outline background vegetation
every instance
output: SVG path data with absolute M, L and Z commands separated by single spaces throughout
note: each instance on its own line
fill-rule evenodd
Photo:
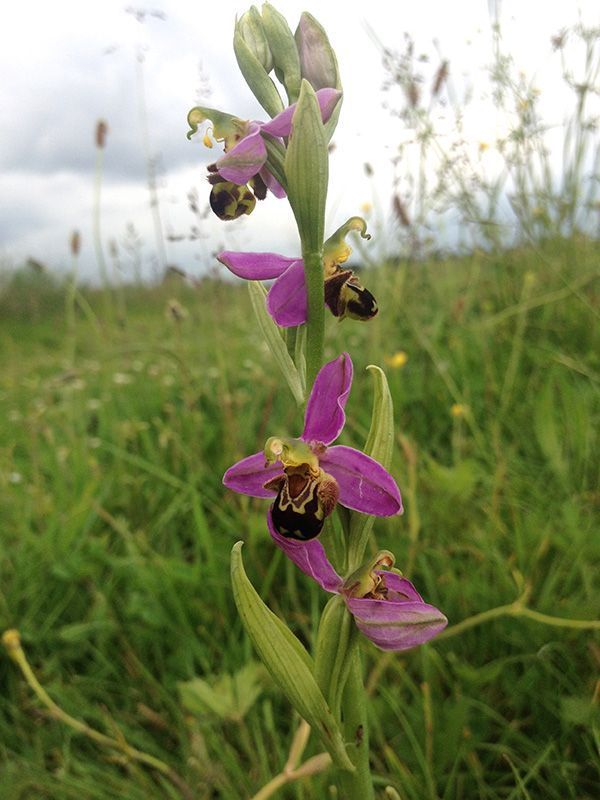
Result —
M 298 722 L 253 659 L 230 595 L 228 569 L 230 547 L 243 537 L 248 574 L 268 604 L 310 644 L 325 595 L 272 548 L 265 526 L 265 503 L 223 491 L 220 475 L 235 459 L 256 450 L 272 432 L 297 431 L 300 419 L 253 322 L 245 287 L 208 278 L 194 287 L 174 275 L 159 286 L 122 289 L 118 299 L 103 289 L 78 295 L 70 314 L 71 293 L 29 269 L 5 288 L 1 299 L 0 460 L 3 531 L 0 547 L 0 617 L 3 628 L 18 627 L 32 667 L 54 700 L 69 714 L 164 761 L 199 798 L 250 798 L 283 767 Z M 524 597 L 528 608 L 555 618 L 591 620 L 598 615 L 597 459 L 599 346 L 593 289 L 598 260 L 598 243 L 577 236 L 493 255 L 477 252 L 463 259 L 382 265 L 362 276 L 381 304 L 380 315 L 369 324 L 328 322 L 329 357 L 348 347 L 355 355 L 356 376 L 343 441 L 361 447 L 370 421 L 371 388 L 366 366 L 387 356 L 398 433 L 392 470 L 404 492 L 406 514 L 374 525 L 377 544 L 395 551 L 399 566 L 451 621 L 446 635 L 415 652 L 385 655 L 363 642 L 371 702 L 372 756 L 379 787 L 393 786 L 401 798 L 593 798 L 598 786 L 598 644 L 591 631 L 503 613 L 454 630 L 461 621 Z M 182 790 L 154 769 L 132 762 L 52 719 L 8 658 L 0 658 L 2 793 L 3 798 L 115 798 L 180 797 Z M 282 788 L 281 798 L 328 797 L 327 773 Z

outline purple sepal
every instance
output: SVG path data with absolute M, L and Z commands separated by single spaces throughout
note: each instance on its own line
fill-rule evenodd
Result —
M 262 130 L 276 137 L 287 137 L 291 134 L 293 116 L 296 109 L 296 102 L 288 107 L 270 121 L 261 125 Z M 328 121 L 338 101 L 341 96 L 341 92 L 332 88 L 324 88 L 315 93 L 320 107 L 322 120 L 324 123 Z
M 265 465 L 265 453 L 261 451 L 245 458 L 232 465 L 225 473 L 223 477 L 223 484 L 228 488 L 234 491 L 251 496 L 271 499 L 277 495 L 275 491 L 263 488 L 265 483 L 278 475 L 282 474 L 281 464 L 277 463 Z
M 364 453 L 348 446 L 337 445 L 328 448 L 319 458 L 321 467 L 338 481 L 340 492 L 339 502 L 350 509 L 371 515 L 390 516 L 404 512 L 399 487 L 388 471 L 379 463 Z
M 306 408 L 304 430 L 302 436 L 303 440 L 309 442 L 313 440 L 328 445 L 338 437 L 345 425 L 345 407 L 351 387 L 353 375 L 353 369 L 352 362 L 348 353 L 344 353 L 339 357 L 323 366 L 316 377 Z
M 291 265 L 297 262 L 297 259 L 285 257 L 274 253 L 263 253 L 224 251 L 217 255 L 217 259 L 234 274 L 241 278 L 249 280 L 267 280 L 281 277 Z
M 266 302 L 269 313 L 279 327 L 291 327 L 301 325 L 307 321 L 307 294 L 303 260 L 297 260 L 292 262 L 286 271 L 275 281 L 268 294 Z
M 342 580 L 328 560 L 323 547 L 317 539 L 303 542 L 281 536 L 274 528 L 270 508 L 267 517 L 269 532 L 275 543 L 296 565 L 299 569 L 312 578 L 325 590 L 331 593 L 339 593 L 342 584 Z

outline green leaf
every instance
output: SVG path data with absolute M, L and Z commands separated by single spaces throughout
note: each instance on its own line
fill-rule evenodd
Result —
M 256 651 L 275 682 L 293 706 L 319 736 L 337 766 L 343 769 L 353 770 L 353 766 L 348 757 L 339 728 L 314 676 L 314 664 L 310 656 L 300 642 L 277 616 L 263 602 L 251 584 L 244 570 L 241 551 L 244 542 L 237 542 L 232 549 L 231 564 L 231 576 L 234 600 L 244 627 Z
M 300 95 L 292 121 L 292 127 L 285 162 L 285 169 L 287 180 L 288 198 L 296 219 L 303 248 L 303 254 L 321 254 L 323 243 L 325 210 L 328 182 L 328 141 L 316 95 L 313 89 L 307 81 L 303 80 Z
M 386 469 L 390 468 L 392 457 L 394 434 L 393 403 L 386 376 L 382 369 L 374 365 L 370 365 L 366 368 L 371 372 L 374 381 L 373 390 L 373 407 L 370 428 L 364 448 L 365 453 L 381 463 Z M 368 539 L 374 523 L 374 517 L 351 511 L 350 519 L 348 545 L 348 563 L 349 571 L 356 569 L 361 564 Z
M 302 405 L 304 401 L 304 387 L 302 379 L 288 351 L 279 329 L 267 311 L 265 302 L 266 291 L 260 281 L 248 281 L 248 287 L 253 309 L 262 332 L 272 354 L 287 382 L 298 405 Z
M 440 496 L 444 495 L 446 500 L 455 502 L 460 499 L 461 504 L 469 500 L 475 491 L 479 478 L 479 469 L 476 461 L 472 459 L 464 459 L 455 465 L 449 466 L 442 465 L 432 458 L 427 458 L 428 471 L 426 479 L 433 492 Z
M 283 103 L 274 83 L 259 60 L 252 52 L 240 33 L 236 28 L 233 45 L 236 58 L 241 72 L 249 87 L 260 104 L 272 118 L 285 109 Z
M 565 437 L 564 432 L 557 419 L 557 399 L 558 393 L 554 381 L 549 381 L 537 395 L 535 401 L 533 427 L 539 446 L 547 460 L 559 479 L 563 480 L 568 472 L 568 464 L 565 457 L 564 446 Z
M 228 674 L 212 676 L 206 679 L 197 678 L 177 684 L 183 706 L 192 713 L 200 715 L 211 713 L 224 720 L 241 721 L 251 708 L 262 692 L 266 675 L 264 666 L 256 662 L 250 662 L 233 675 Z
M 286 89 L 290 105 L 298 99 L 300 91 L 301 73 L 300 62 L 295 39 L 284 16 L 268 3 L 264 3 L 262 12 L 263 26 L 273 59 L 276 75 Z
M 561 697 L 560 702 L 561 718 L 571 724 L 589 727 L 600 725 L 600 709 L 587 697 Z

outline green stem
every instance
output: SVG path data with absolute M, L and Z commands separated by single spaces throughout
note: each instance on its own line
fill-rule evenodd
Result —
M 337 681 L 339 668 L 344 662 L 349 647 L 351 619 L 341 596 L 336 595 L 329 600 L 324 609 L 320 620 L 315 651 L 315 678 L 321 690 L 331 707 L 331 697 L 336 694 L 334 685 Z
M 66 301 L 66 309 L 67 327 L 69 342 L 69 348 L 70 352 L 69 361 L 71 368 L 74 367 L 76 351 L 76 322 L 75 311 L 77 288 L 77 280 L 78 266 L 77 255 L 73 255 L 71 273 L 67 288 Z
M 103 160 L 103 147 L 98 146 L 96 156 L 96 165 L 94 195 L 93 222 L 93 230 L 95 253 L 102 283 L 104 290 L 108 291 L 109 286 L 108 271 L 104 255 L 102 243 L 101 224 L 101 195 Z
M 356 769 L 354 773 L 345 773 L 339 770 L 339 784 L 341 791 L 340 796 L 346 800 L 374 800 L 374 793 L 369 761 L 369 744 L 366 693 L 363 684 L 361 659 L 359 649 L 355 648 L 351 656 L 351 661 L 349 673 L 342 699 L 343 730 L 344 738 L 347 743 L 347 752 Z
M 312 386 L 317 375 L 323 363 L 324 335 L 325 324 L 324 319 L 324 291 L 322 257 L 321 253 L 305 253 L 304 248 L 302 253 L 304 262 L 307 287 L 308 303 L 307 337 L 306 348 L 307 374 L 307 388 Z
M 6 649 L 10 658 L 17 664 L 25 680 L 42 704 L 46 707 L 53 718 L 68 726 L 72 729 L 94 741 L 99 745 L 121 752 L 126 759 L 139 762 L 155 770 L 168 778 L 180 791 L 185 800 L 193 800 L 192 791 L 179 775 L 172 770 L 166 763 L 154 756 L 129 745 L 120 732 L 115 739 L 100 732 L 70 715 L 54 702 L 40 683 L 30 666 L 20 642 L 20 637 L 18 631 L 11 629 L 4 632 L 2 639 L 2 643 Z
M 538 612 L 522 605 L 520 601 L 516 602 L 493 608 L 472 616 L 454 625 L 437 635 L 436 642 L 464 632 L 466 630 L 488 621 L 505 616 L 528 618 L 540 623 L 558 627 L 586 630 L 584 629 L 600 630 L 600 620 L 582 620 L 556 617 Z

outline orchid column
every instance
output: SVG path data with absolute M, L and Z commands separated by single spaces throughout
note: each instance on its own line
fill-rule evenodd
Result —
M 278 686 L 320 739 L 336 768 L 341 799 L 370 800 L 374 797 L 369 763 L 367 709 L 359 647 L 361 634 L 382 650 L 408 650 L 434 637 L 448 622 L 441 612 L 424 601 L 411 583 L 394 568 L 394 554 L 383 550 L 365 562 L 365 551 L 375 517 L 402 514 L 402 497 L 390 470 L 393 438 L 392 402 L 385 376 L 379 367 L 370 367 L 375 384 L 371 428 L 363 450 L 333 443 L 342 432 L 353 376 L 352 360 L 346 352 L 324 365 L 325 307 L 340 320 L 370 321 L 378 312 L 376 300 L 345 264 L 351 252 L 345 238 L 353 231 L 368 240 L 365 220 L 353 216 L 325 240 L 325 212 L 328 184 L 328 145 L 338 120 L 342 96 L 336 57 L 321 25 L 304 12 L 294 36 L 280 13 L 266 2 L 260 12 L 254 6 L 235 23 L 234 48 L 240 69 L 255 96 L 271 118 L 268 122 L 247 121 L 214 109 L 195 107 L 188 116 L 192 134 L 205 122 L 204 144 L 213 147 L 213 138 L 224 145 L 224 154 L 208 168 L 211 208 L 222 219 L 230 221 L 250 213 L 269 191 L 279 200 L 287 196 L 298 227 L 301 254 L 222 252 L 217 258 L 235 274 L 248 280 L 257 321 L 298 406 L 304 409 L 304 424 L 300 438 L 275 429 L 260 449 L 227 469 L 222 482 L 231 490 L 269 501 L 265 526 L 273 542 L 301 570 L 332 595 L 323 612 L 312 657 L 288 627 L 268 609 L 245 574 L 239 541 L 232 550 L 231 573 L 235 603 L 249 638 Z M 286 93 L 287 105 L 271 76 L 272 71 Z M 260 282 L 275 279 L 268 295 Z

